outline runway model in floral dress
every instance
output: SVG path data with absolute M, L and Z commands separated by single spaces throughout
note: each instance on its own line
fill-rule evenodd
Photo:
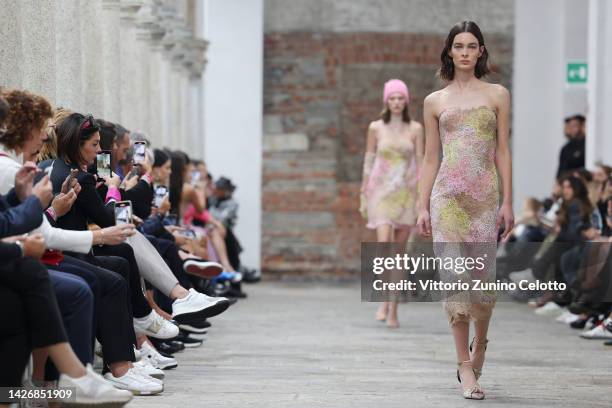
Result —
M 486 253 L 493 261 L 485 260 L 485 267 L 480 273 L 474 272 L 470 275 L 470 279 L 490 280 L 494 275 L 494 261 L 497 236 L 496 220 L 499 203 L 498 177 L 495 162 L 495 156 L 497 125 L 495 109 L 483 106 L 468 109 L 454 108 L 444 109 L 439 116 L 439 130 L 443 153 L 443 158 L 432 191 L 430 204 L 431 222 L 435 252 L 437 256 L 482 256 Z M 456 320 L 468 320 L 472 318 L 488 318 L 492 311 L 495 299 L 494 292 L 474 292 L 470 291 L 457 294 L 444 303 L 451 325 Z M 454 281 L 457 275 L 454 271 L 440 270 L 441 280 Z

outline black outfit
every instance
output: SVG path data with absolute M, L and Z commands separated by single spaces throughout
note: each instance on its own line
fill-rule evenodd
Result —
M 57 220 L 58 227 L 73 230 L 86 230 L 90 221 L 103 228 L 115 225 L 114 212 L 114 205 L 110 201 L 106 206 L 96 189 L 96 180 L 95 176 L 82 170 L 78 169 L 77 180 L 81 186 L 81 190 L 75 202 L 69 212 Z M 134 256 L 133 249 L 127 243 L 113 246 L 96 246 L 93 251 L 94 256 L 83 258 L 75 254 L 74 256 L 98 266 L 106 267 L 100 264 L 100 259 L 96 260 L 97 256 L 124 258 L 128 262 L 129 272 L 127 276 L 131 301 L 133 316 L 138 318 L 150 315 L 151 309 L 142 292 L 140 281 L 140 273 Z M 53 186 L 54 192 L 60 192 L 62 184 L 68 176 L 72 168 L 78 168 L 76 165 L 70 165 L 60 159 L 56 159 L 50 176 Z M 107 268 L 116 271 L 115 267 Z
M 81 190 L 77 198 L 70 211 L 56 221 L 59 228 L 73 230 L 88 230 L 88 223 L 92 222 L 103 228 L 109 227 L 115 225 L 114 212 L 114 205 L 110 201 L 106 206 L 103 202 L 96 188 L 96 180 L 95 176 L 80 169 L 75 165 L 70 165 L 57 158 L 54 162 L 50 178 L 53 185 L 54 194 L 58 194 L 61 190 L 62 184 L 69 175 L 72 168 L 78 169 L 77 180 L 81 186 Z
M 113 266 L 109 270 L 77 258 L 65 255 L 63 260 L 54 269 L 81 277 L 85 280 L 91 289 L 94 297 L 94 321 L 95 335 L 102 346 L 105 365 L 121 361 L 134 361 L 133 346 L 135 342 L 131 309 L 126 281 L 129 276 L 129 267 L 127 262 L 121 258 L 117 258 L 109 260 L 104 259 L 98 260 L 92 257 L 98 264 Z
M 0 327 L 2 331 L 0 338 L 0 345 L 3 367 L 0 371 L 0 385 L 5 386 L 20 386 L 23 373 L 32 349 L 67 342 L 67 336 L 63 326 L 56 298 L 46 268 L 39 262 L 30 258 L 11 260 L 4 258 L 0 268 L 0 309 L 6 312 L 0 314 Z M 8 245 L 0 242 L 0 247 Z
M 557 179 L 572 170 L 576 170 L 584 168 L 585 164 L 585 138 L 581 137 L 580 139 L 571 139 L 562 147 L 559 158 L 559 165 L 557 173 Z

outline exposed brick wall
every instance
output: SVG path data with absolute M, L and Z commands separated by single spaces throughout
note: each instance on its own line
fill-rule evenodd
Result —
M 287 146 L 276 144 L 263 154 L 263 191 L 262 258 L 264 271 L 271 274 L 344 275 L 356 273 L 359 267 L 360 242 L 375 240 L 374 232 L 366 229 L 358 211 L 358 201 L 364 150 L 368 123 L 376 118 L 382 107 L 382 86 L 387 79 L 395 77 L 405 80 L 411 91 L 410 113 L 413 118 L 422 122 L 422 105 L 424 97 L 441 86 L 435 76 L 444 37 L 440 34 L 353 32 L 268 32 L 265 36 L 264 98 L 265 134 L 287 135 Z M 497 74 L 489 78 L 510 87 L 512 39 L 508 34 L 487 35 L 486 39 Z

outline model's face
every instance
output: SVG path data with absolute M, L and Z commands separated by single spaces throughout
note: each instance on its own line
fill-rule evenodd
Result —
M 124 161 L 127 156 L 130 146 L 130 140 L 126 133 L 118 142 L 113 144 L 114 149 L 113 150 L 113 156 L 116 162 Z
M 565 180 L 563 183 L 562 188 L 562 196 L 565 201 L 571 201 L 574 197 L 574 191 L 569 181 Z
M 47 124 L 45 123 L 42 129 L 33 129 L 30 134 L 30 137 L 22 146 L 24 161 L 35 161 L 38 154 L 43 145 L 44 141 L 48 138 L 46 132 Z
M 82 143 L 80 150 L 80 154 L 85 162 L 80 165 L 91 165 L 95 162 L 97 153 L 101 151 L 100 144 L 100 137 L 99 132 L 96 132 L 91 138 Z
M 391 94 L 388 98 L 387 102 L 389 110 L 393 114 L 401 114 L 404 109 L 406 105 L 406 99 L 404 95 L 398 92 Z
M 460 33 L 455 36 L 453 43 L 449 52 L 449 56 L 453 61 L 455 69 L 466 71 L 474 70 L 476 66 L 478 59 L 482 54 L 484 50 L 484 46 L 480 46 L 476 37 L 470 33 L 466 32 L 464 33 Z

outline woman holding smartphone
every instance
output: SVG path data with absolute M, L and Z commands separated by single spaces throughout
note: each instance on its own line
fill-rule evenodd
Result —
M 417 224 L 424 237 L 433 235 L 434 247 L 437 256 L 458 244 L 461 249 L 468 243 L 478 243 L 475 249 L 495 247 L 500 226 L 504 226 L 503 239 L 507 237 L 513 227 L 511 160 L 509 145 L 510 96 L 508 90 L 500 85 L 484 82 L 481 78 L 488 73 L 488 53 L 480 28 L 473 21 L 462 21 L 451 28 L 442 51 L 439 76 L 448 83 L 446 87 L 427 96 L 424 102 L 424 117 L 426 140 L 420 195 L 420 209 Z M 495 303 L 494 294 L 480 293 L 474 301 L 470 292 L 470 299 L 461 298 L 456 302 L 454 296 L 446 299 L 444 306 L 453 334 L 458 361 L 457 377 L 463 388 L 463 397 L 469 399 L 485 399 L 484 391 L 478 382 L 484 362 L 489 323 Z M 440 276 L 452 280 L 458 278 L 454 271 L 440 270 Z M 475 335 L 468 347 L 470 321 L 474 321 Z M 498 173 L 501 178 L 503 202 L 499 207 Z M 487 276 L 494 272 L 494 265 L 488 264 Z M 439 152 L 442 146 L 443 156 L 440 164 Z

